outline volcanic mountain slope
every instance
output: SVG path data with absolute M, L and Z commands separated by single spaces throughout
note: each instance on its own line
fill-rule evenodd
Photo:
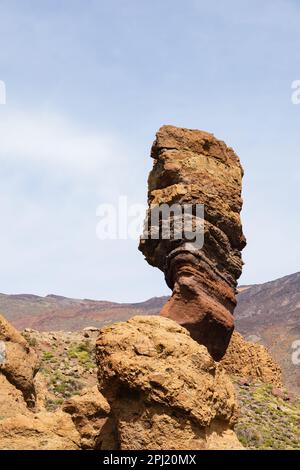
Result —
M 163 297 L 153 298 L 144 302 L 128 304 L 105 301 L 99 301 L 87 299 L 73 299 L 54 295 L 50 295 L 43 297 L 28 294 L 14 295 L 10 295 L 0 294 L 0 310 L 11 323 L 18 329 L 31 328 L 41 331 L 77 331 L 91 325 L 99 327 L 118 321 L 124 321 L 134 315 L 149 315 L 158 313 L 169 297 Z
M 43 297 L 28 294 L 12 295 L 0 294 L 0 310 L 11 323 L 21 330 L 25 328 L 32 328 L 42 331 L 50 331 L 65 330 L 76 331 L 92 324 L 99 327 L 117 321 L 126 320 L 131 316 L 138 314 L 158 314 L 160 310 L 169 297 L 165 296 L 152 298 L 144 302 L 136 303 L 121 303 L 83 299 L 73 299 L 55 295 L 50 295 Z M 239 287 L 238 305 L 235 311 L 237 330 L 246 336 L 257 335 L 257 340 L 268 341 L 261 333 L 267 328 L 282 325 L 289 331 L 289 335 L 300 339 L 300 272 L 266 283 Z
M 259 342 L 266 346 L 269 350 L 272 356 L 281 366 L 285 383 L 291 388 L 298 391 L 300 390 L 300 364 L 297 364 L 291 359 L 294 352 L 294 358 L 300 358 L 300 348 L 294 342 L 300 339 L 300 272 L 260 285 L 247 286 L 247 288 L 243 289 L 238 296 L 238 306 L 235 313 L 237 330 L 243 334 L 246 339 Z M 299 351 L 297 355 L 297 346 Z

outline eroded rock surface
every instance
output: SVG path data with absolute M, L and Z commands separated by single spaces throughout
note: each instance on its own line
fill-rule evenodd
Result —
M 38 368 L 38 360 L 37 355 L 20 333 L 11 325 L 6 320 L 1 314 L 0 316 L 0 377 L 2 374 L 12 386 L 22 393 L 24 399 L 31 408 L 35 405 L 36 396 L 34 384 L 34 378 Z
M 139 247 L 150 264 L 164 271 L 166 282 L 173 292 L 172 296 L 162 310 L 162 315 L 171 318 L 187 328 L 194 339 L 206 346 L 215 360 L 220 360 L 227 348 L 234 327 L 233 312 L 236 305 L 236 286 L 242 270 L 241 251 L 245 245 L 245 238 L 242 231 L 240 216 L 242 205 L 241 193 L 243 172 L 239 159 L 232 149 L 209 133 L 201 131 L 178 128 L 173 126 L 164 126 L 158 131 L 151 153 L 154 164 L 148 180 L 148 198 L 149 208 L 146 227 Z M 200 204 L 204 204 L 204 246 L 199 250 L 184 237 L 180 240 L 154 239 L 150 237 L 150 218 L 152 211 L 157 205 L 178 203 L 182 206 L 188 204 L 195 208 Z M 194 217 L 194 227 L 201 226 L 200 220 Z
M 76 450 L 80 449 L 80 436 L 69 415 L 60 411 L 54 413 L 42 412 L 36 414 L 32 413 L 22 414 L 17 414 L 14 416 L 0 421 L 0 450 Z
M 258 380 L 267 384 L 272 384 L 277 387 L 282 387 L 282 374 L 279 365 L 274 361 L 266 348 L 259 344 L 246 341 L 240 333 L 234 331 L 229 346 L 225 355 L 220 363 L 224 368 L 228 374 L 256 381 Z
M 96 352 L 100 390 L 108 401 L 111 408 L 111 423 L 118 438 L 118 448 L 126 450 L 133 449 L 220 449 L 241 448 L 233 429 L 238 417 L 238 409 L 233 385 L 223 370 L 211 357 L 204 346 L 200 345 L 191 338 L 188 331 L 173 321 L 163 317 L 151 316 L 147 317 L 134 317 L 128 321 L 103 328 L 97 341 Z
M 96 387 L 83 391 L 81 395 L 72 398 L 59 410 L 52 412 L 46 410 L 49 393 L 44 376 L 38 371 L 39 363 L 37 354 L 24 337 L 0 315 L 0 450 L 63 450 L 92 449 L 96 448 L 98 438 L 110 445 L 110 434 L 105 435 L 101 434 L 102 427 L 106 424 L 105 419 L 109 413 L 109 405 Z
M 104 444 L 112 450 L 115 446 L 115 439 L 113 434 L 110 430 L 111 428 L 108 422 L 108 417 L 110 413 L 110 406 L 103 396 L 99 391 L 97 385 L 89 389 L 83 390 L 81 394 L 66 400 L 63 406 L 63 411 L 70 415 L 75 426 L 81 437 L 81 449 L 100 449 Z

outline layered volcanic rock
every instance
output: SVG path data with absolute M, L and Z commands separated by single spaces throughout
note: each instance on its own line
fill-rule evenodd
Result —
M 242 448 L 233 430 L 238 414 L 236 399 L 233 386 L 221 366 L 215 362 L 208 353 L 206 348 L 194 341 L 186 330 L 170 319 L 154 316 L 137 316 L 127 321 L 103 328 L 97 341 L 96 350 L 100 390 L 109 402 L 111 409 L 110 421 L 118 440 L 118 448 L 123 450 L 144 449 L 235 449 Z M 105 445 L 101 448 L 109 450 Z
M 242 206 L 241 191 L 243 171 L 239 159 L 232 149 L 209 133 L 201 131 L 178 128 L 171 126 L 164 126 L 158 131 L 151 153 L 154 164 L 148 180 L 149 191 L 148 196 L 149 209 L 147 213 L 144 233 L 141 239 L 139 248 L 145 256 L 148 263 L 163 271 L 168 285 L 173 291 L 172 296 L 160 313 L 174 320 L 188 329 L 195 340 L 206 346 L 215 360 L 220 360 L 226 351 L 234 327 L 233 312 L 236 305 L 236 290 L 237 282 L 242 270 L 241 251 L 245 245 L 245 238 L 242 231 L 240 213 Z M 173 236 L 179 232 L 175 224 L 179 215 L 170 214 L 171 232 L 173 239 L 162 239 L 162 230 L 165 219 L 162 217 L 157 225 L 151 223 L 151 217 L 160 204 L 178 204 L 182 207 L 188 205 L 193 208 L 193 230 L 204 228 L 204 243 L 202 247 L 190 241 L 189 237 L 185 234 L 179 239 Z M 204 220 L 197 213 L 198 205 L 204 205 Z

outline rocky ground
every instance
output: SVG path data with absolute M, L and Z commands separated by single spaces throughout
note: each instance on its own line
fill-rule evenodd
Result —
M 259 382 L 249 382 L 241 380 L 236 380 L 236 385 L 240 406 L 240 416 L 238 424 L 235 428 L 238 438 L 245 447 L 251 449 L 278 450 L 300 450 L 300 398 L 292 395 L 285 390 L 278 389 L 270 385 Z
M 246 448 L 253 449 L 300 449 L 300 398 L 281 388 L 255 381 L 235 376 L 234 380 L 241 410 L 240 417 L 236 430 L 239 439 Z M 39 355 L 41 366 L 39 373 L 46 385 L 48 392 L 46 400 L 46 407 L 49 412 L 60 408 L 65 399 L 79 394 L 84 387 L 92 387 L 97 384 L 94 346 L 98 335 L 98 330 L 93 328 L 88 328 L 79 332 L 38 332 L 27 328 L 22 334 Z
M 61 406 L 65 399 L 80 394 L 81 390 L 87 387 L 92 387 L 97 384 L 95 357 L 94 351 L 98 330 L 88 328 L 80 332 L 40 332 L 30 329 L 24 330 L 22 334 L 27 340 L 30 346 L 36 350 L 39 356 L 40 362 L 40 368 L 39 372 L 42 376 L 46 385 L 49 394 L 46 399 L 46 410 L 53 411 Z

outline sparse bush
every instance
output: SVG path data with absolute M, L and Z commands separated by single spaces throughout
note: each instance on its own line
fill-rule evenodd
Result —
M 50 361 L 50 360 L 54 359 L 54 357 L 53 353 L 50 352 L 50 351 L 46 351 L 43 353 L 42 360 L 46 361 Z
M 51 399 L 47 398 L 45 403 L 45 407 L 47 411 L 51 411 L 51 412 L 56 410 L 62 405 L 64 401 L 62 398 L 55 399 Z
M 90 345 L 88 341 L 87 342 L 76 344 L 71 345 L 68 351 L 68 355 L 69 359 L 76 359 L 83 363 L 86 363 L 91 362 L 90 359 Z

